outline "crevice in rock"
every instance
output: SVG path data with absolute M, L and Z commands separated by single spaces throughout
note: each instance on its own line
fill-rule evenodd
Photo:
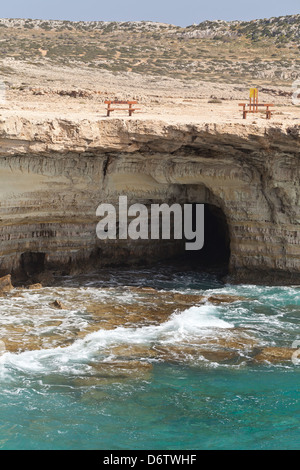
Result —
M 103 166 L 103 172 L 104 180 L 106 176 L 108 171 L 108 168 L 112 161 L 112 158 L 109 154 L 105 160 Z

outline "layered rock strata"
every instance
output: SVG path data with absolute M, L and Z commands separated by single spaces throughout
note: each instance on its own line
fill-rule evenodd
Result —
M 68 272 L 75 268 L 82 269 L 90 264 L 95 266 L 143 263 L 174 256 L 182 249 L 182 245 L 173 241 L 129 240 L 103 241 L 96 237 L 96 210 L 99 204 L 108 202 L 116 204 L 120 195 L 127 195 L 129 203 L 203 203 L 219 209 L 226 221 L 230 246 L 229 273 L 231 279 L 236 281 L 282 283 L 300 283 L 300 246 L 299 176 L 300 127 L 269 124 L 260 127 L 254 124 L 168 123 L 161 121 L 132 119 L 88 120 L 77 121 L 59 120 L 30 121 L 23 118 L 10 117 L 0 123 L 1 156 L 0 161 L 0 233 L 1 241 L 0 274 L 30 274 L 48 269 L 57 269 Z

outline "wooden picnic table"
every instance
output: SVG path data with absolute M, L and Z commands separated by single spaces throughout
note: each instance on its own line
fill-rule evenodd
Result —
M 243 119 L 246 119 L 247 115 L 247 113 L 255 113 L 259 112 L 259 107 L 265 107 L 266 109 L 266 119 L 270 119 L 272 114 L 272 112 L 269 108 L 274 106 L 274 104 L 266 103 L 239 103 L 239 106 L 243 106 Z M 245 109 L 248 105 L 249 109 Z
M 124 110 L 129 112 L 129 116 L 133 116 L 132 115 L 138 108 L 133 108 L 133 105 L 137 104 L 139 102 L 135 101 L 127 101 L 111 100 L 107 100 L 106 99 L 105 104 L 107 104 L 107 116 L 109 117 L 111 112 L 118 110 Z M 126 109 L 121 107 L 120 109 L 119 105 L 127 105 Z M 111 107 L 112 105 L 116 107 Z

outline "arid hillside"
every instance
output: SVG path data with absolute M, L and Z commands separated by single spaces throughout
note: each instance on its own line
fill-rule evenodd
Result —
M 124 23 L 106 22 L 81 22 L 4 19 L 0 20 L 0 73 L 6 77 L 14 75 L 13 59 L 24 62 L 36 68 L 45 65 L 87 67 L 93 70 L 106 70 L 114 73 L 127 72 L 191 80 L 217 81 L 224 83 L 264 84 L 289 85 L 300 76 L 300 15 L 246 22 L 208 21 L 183 28 L 172 25 L 148 22 L 128 22 Z

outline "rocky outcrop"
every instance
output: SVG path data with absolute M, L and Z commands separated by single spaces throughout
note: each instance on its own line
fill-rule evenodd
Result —
M 0 294 L 4 292 L 7 292 L 13 289 L 13 286 L 11 282 L 11 275 L 7 275 L 0 278 Z
M 290 348 L 274 347 L 269 347 L 267 348 L 263 348 L 258 354 L 254 356 L 254 361 L 259 362 L 277 363 L 292 362 L 293 355 L 296 351 Z
M 204 203 L 219 208 L 227 222 L 230 240 L 229 272 L 232 280 L 256 282 L 300 283 L 300 247 L 299 174 L 300 126 L 277 126 L 271 122 L 262 127 L 253 124 L 167 123 L 162 121 L 127 119 L 69 121 L 60 120 L 30 121 L 11 116 L 0 123 L 1 156 L 0 161 L 0 204 L 1 274 L 20 273 L 29 276 L 47 269 L 60 269 L 67 272 L 81 270 L 89 264 L 98 265 L 145 262 L 172 256 L 179 250 L 174 242 L 129 241 L 125 240 L 101 241 L 96 238 L 96 209 L 101 202 L 117 202 L 119 195 L 127 195 L 130 202 L 149 204 L 156 202 Z

